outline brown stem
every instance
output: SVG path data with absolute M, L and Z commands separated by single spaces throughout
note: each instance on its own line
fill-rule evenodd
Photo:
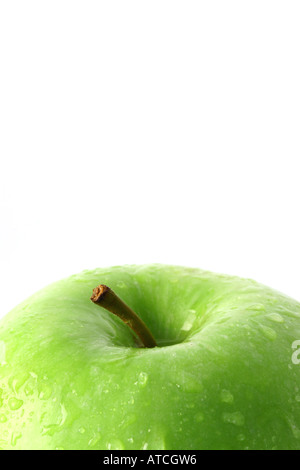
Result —
M 121 318 L 121 320 L 129 326 L 140 339 L 143 345 L 148 348 L 152 348 L 157 346 L 156 342 L 150 331 L 143 321 L 136 315 L 134 311 L 117 296 L 110 288 L 105 285 L 100 285 L 93 289 L 93 293 L 91 299 L 94 303 L 102 307 Z

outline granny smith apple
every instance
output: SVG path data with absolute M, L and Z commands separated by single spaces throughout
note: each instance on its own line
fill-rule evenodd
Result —
M 4 449 L 136 449 L 162 450 L 231 449 L 300 449 L 300 366 L 292 362 L 292 344 L 300 338 L 300 303 L 252 280 L 216 274 L 198 269 L 155 264 L 141 266 L 131 265 L 85 271 L 48 286 L 18 306 L 2 319 L 0 326 L 0 447 Z M 103 286 L 110 294 L 103 295 Z

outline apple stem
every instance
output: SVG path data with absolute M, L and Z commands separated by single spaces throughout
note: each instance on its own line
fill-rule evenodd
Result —
M 140 339 L 144 347 L 153 348 L 157 346 L 156 342 L 150 331 L 143 321 L 137 316 L 133 310 L 118 297 L 114 291 L 107 286 L 102 284 L 93 289 L 91 299 L 95 304 L 104 308 L 119 317 L 123 322 L 129 326 Z

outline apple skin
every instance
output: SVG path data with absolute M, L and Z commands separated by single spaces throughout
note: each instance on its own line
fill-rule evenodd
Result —
M 292 343 L 300 338 L 300 303 L 252 280 L 216 274 L 198 269 L 155 264 L 142 266 L 128 265 L 82 272 L 48 286 L 11 311 L 0 323 L 0 447 L 4 449 L 139 449 L 161 450 L 234 449 L 300 449 L 300 367 L 292 362 Z M 159 347 L 151 349 L 137 348 L 133 333 L 121 320 L 90 301 L 92 291 L 100 282 L 108 285 L 142 318 L 157 339 Z

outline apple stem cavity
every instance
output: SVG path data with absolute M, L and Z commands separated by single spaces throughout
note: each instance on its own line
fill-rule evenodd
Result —
M 106 285 L 102 284 L 93 289 L 93 293 L 91 297 L 92 302 L 104 308 L 117 316 L 126 324 L 127 324 L 140 339 L 144 348 L 153 348 L 158 346 L 152 334 L 146 325 L 132 309 L 116 295 L 116 293 Z

